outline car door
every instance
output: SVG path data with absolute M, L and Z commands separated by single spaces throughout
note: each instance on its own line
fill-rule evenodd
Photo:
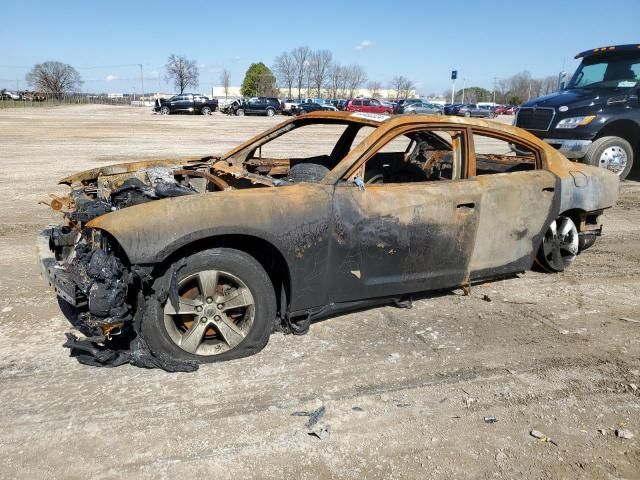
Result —
M 357 185 L 345 180 L 336 185 L 334 197 L 334 230 L 330 249 L 331 277 L 331 300 L 337 302 L 403 294 L 462 285 L 466 280 L 479 218 L 478 207 L 481 193 L 477 182 L 469 184 L 461 178 L 464 131 L 455 131 L 454 152 L 446 152 L 455 159 L 455 170 L 450 180 L 427 180 L 423 181 Z M 384 154 L 385 162 L 391 162 L 396 154 L 401 163 L 406 152 L 384 152 L 384 146 L 374 150 L 376 154 Z M 372 155 L 365 165 L 365 179 L 367 164 L 375 165 L 377 157 Z
M 479 182 L 483 185 L 477 238 L 471 260 L 470 279 L 488 278 L 498 275 L 523 271 L 531 268 L 542 237 L 551 223 L 559 214 L 561 190 L 559 178 L 545 168 L 544 151 L 521 139 L 499 132 L 473 127 L 474 167 L 475 174 L 471 180 Z M 521 151 L 530 151 L 533 155 L 515 156 L 510 151 L 510 144 L 515 146 Z
M 168 101 L 168 106 L 170 110 L 171 114 L 179 111 L 180 103 L 179 105 L 179 100 L 181 96 L 181 95 L 171 97 Z

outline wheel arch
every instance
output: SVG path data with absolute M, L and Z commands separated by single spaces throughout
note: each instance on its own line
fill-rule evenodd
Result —
M 594 140 L 608 136 L 613 136 L 622 138 L 629 142 L 633 150 L 634 163 L 631 172 L 636 172 L 640 171 L 640 165 L 637 161 L 640 157 L 640 125 L 636 122 L 630 119 L 618 119 L 605 124 L 598 132 Z
M 167 270 L 173 263 L 184 257 L 197 252 L 214 248 L 229 248 L 241 251 L 250 255 L 261 264 L 269 276 L 275 291 L 278 309 L 282 306 L 282 301 L 286 300 L 287 307 L 291 302 L 292 285 L 289 264 L 280 250 L 272 243 L 267 240 L 253 235 L 243 234 L 220 234 L 198 239 L 179 247 L 163 258 L 154 268 L 154 275 Z M 287 299 L 281 298 L 283 287 Z

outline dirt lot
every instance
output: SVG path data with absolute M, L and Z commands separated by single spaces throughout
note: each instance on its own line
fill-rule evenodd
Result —
M 111 370 L 80 366 L 61 346 L 68 326 L 39 275 L 34 246 L 36 231 L 55 218 L 39 201 L 61 189 L 54 184 L 59 177 L 80 170 L 119 161 L 221 152 L 278 121 L 274 119 L 242 117 L 154 116 L 145 108 L 82 106 L 0 111 L 0 327 L 0 478 L 310 478 L 640 478 L 640 183 L 625 182 L 619 204 L 605 215 L 605 235 L 564 274 L 552 275 L 530 272 L 515 278 L 474 287 L 467 298 L 458 291 L 417 300 L 410 311 L 387 306 L 338 317 L 314 324 L 306 337 L 274 335 L 266 349 L 257 356 L 229 363 L 203 366 L 194 374 L 174 374 L 125 366 Z M 307 434 L 305 417 L 291 415 L 323 406 L 327 409 L 318 426 L 329 426 L 330 435 L 321 439 Z M 535 428 L 557 441 L 557 445 L 537 441 L 528 434 Z M 614 430 L 624 428 L 636 434 L 633 439 L 616 438 Z M 496 416 L 497 423 L 485 423 L 486 416 Z

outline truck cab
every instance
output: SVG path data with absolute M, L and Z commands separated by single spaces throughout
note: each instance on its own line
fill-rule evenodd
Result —
M 634 162 L 640 154 L 640 44 L 600 47 L 580 53 L 575 58 L 582 61 L 567 83 L 561 73 L 558 92 L 531 100 L 523 104 L 517 113 L 515 125 L 529 131 L 563 153 L 566 157 L 611 170 L 624 180 L 633 170 L 635 176 L 640 168 L 637 161 L 634 170 Z

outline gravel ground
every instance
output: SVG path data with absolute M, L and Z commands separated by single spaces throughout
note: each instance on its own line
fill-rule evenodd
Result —
M 317 479 L 352 478 L 640 478 L 640 209 L 640 183 L 624 182 L 618 205 L 604 216 L 605 234 L 563 274 L 550 275 L 533 272 L 472 288 L 469 297 L 458 291 L 418 299 L 411 310 L 384 307 L 338 316 L 312 325 L 309 335 L 298 337 L 275 334 L 266 349 L 253 357 L 223 364 L 205 365 L 193 374 L 174 374 L 125 366 L 111 370 L 80 366 L 61 345 L 69 328 L 39 274 L 33 238 L 42 226 L 56 219 L 40 201 L 65 190 L 55 185 L 58 178 L 79 170 L 127 160 L 220 153 L 279 121 L 265 118 L 210 116 L 155 116 L 146 109 L 97 105 L 0 111 L 0 327 L 0 478 L 278 478 Z M 323 407 L 325 412 L 310 436 L 306 417 L 291 415 Z M 558 443 L 542 442 L 531 437 L 529 431 L 538 430 Z M 625 429 L 636 436 L 629 439 L 617 438 L 615 431 Z M 483 417 L 496 417 L 497 423 L 486 423 Z M 321 144 L 321 135 L 308 141 Z

